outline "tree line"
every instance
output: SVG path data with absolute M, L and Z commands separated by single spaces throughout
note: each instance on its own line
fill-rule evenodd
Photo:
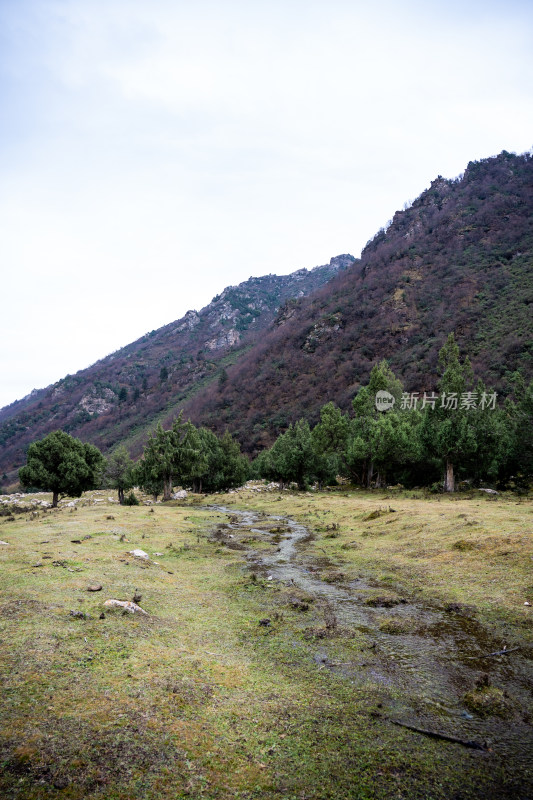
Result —
M 107 460 L 95 446 L 86 444 L 62 431 L 55 431 L 29 446 L 26 465 L 19 470 L 19 478 L 23 487 L 40 489 L 53 492 L 52 506 L 56 508 L 60 498 L 67 496 L 76 497 L 87 491 L 101 487 L 117 490 L 120 504 L 137 502 L 131 491 L 136 486 L 157 498 L 162 494 L 164 500 L 170 500 L 174 485 L 189 486 L 195 491 L 218 491 L 241 485 L 249 477 L 249 462 L 229 433 L 219 437 L 205 428 L 196 428 L 190 421 L 183 422 L 181 413 L 168 431 L 159 424 L 147 442 L 143 455 L 137 462 L 133 462 L 125 446 L 119 446 Z
M 481 380 L 476 382 L 468 357 L 461 361 L 458 347 L 452 333 L 440 352 L 438 393 L 407 393 L 385 360 L 373 366 L 368 385 L 361 388 L 352 402 L 353 416 L 343 413 L 332 401 L 321 407 L 320 422 L 312 428 L 304 417 L 288 428 L 269 449 L 263 450 L 251 464 L 228 432 L 219 437 L 206 428 L 183 421 L 182 412 L 167 431 L 159 423 L 146 444 L 142 457 L 134 464 L 124 446 L 118 447 L 106 460 L 95 446 L 83 443 L 60 430 L 29 446 L 27 464 L 18 472 L 22 486 L 53 491 L 53 507 L 61 496 L 78 496 L 84 491 L 102 486 L 117 490 L 120 503 L 135 502 L 135 496 L 124 494 L 136 486 L 155 497 L 171 500 L 173 486 L 191 487 L 194 492 L 215 492 L 238 486 L 251 477 L 279 481 L 283 486 L 295 482 L 301 490 L 315 481 L 321 486 L 335 483 L 339 477 L 366 487 L 381 487 L 391 482 L 406 485 L 430 485 L 454 492 L 458 478 L 478 484 L 482 482 L 505 483 L 511 480 L 527 482 L 533 475 L 533 382 L 527 386 L 519 373 L 513 376 L 514 401 L 507 397 L 501 405 Z
M 439 353 L 439 392 L 406 393 L 386 361 L 376 364 L 371 371 L 368 385 L 361 388 L 352 402 L 353 416 L 344 413 L 331 402 L 322 407 L 318 424 L 312 430 L 305 418 L 300 420 L 279 437 L 271 448 L 260 453 L 252 466 L 256 475 L 285 483 L 296 482 L 301 489 L 312 480 L 324 484 L 333 482 L 338 475 L 366 487 L 379 487 L 391 482 L 414 486 L 433 484 L 447 491 L 455 491 L 457 478 L 469 480 L 475 484 L 482 482 L 504 483 L 514 477 L 525 481 L 533 475 L 533 382 L 528 387 L 519 373 L 513 376 L 514 401 L 507 398 L 502 406 L 497 404 L 496 395 L 480 381 L 475 381 L 469 359 L 460 360 L 459 349 L 452 333 Z M 387 410 L 382 410 L 377 399 L 379 395 L 386 400 Z

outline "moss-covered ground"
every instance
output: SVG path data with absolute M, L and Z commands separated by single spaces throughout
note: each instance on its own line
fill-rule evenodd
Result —
M 274 552 L 283 530 L 263 537 L 255 532 L 224 535 L 227 514 L 191 503 L 120 508 L 94 492 L 73 508 L 34 511 L 0 519 L 0 609 L 0 798 L 125 800 L 167 798 L 286 798 L 290 800 L 392 798 L 447 800 L 451 798 L 531 798 L 533 789 L 526 758 L 500 758 L 497 741 L 481 752 L 392 725 L 387 710 L 405 706 L 401 680 L 387 685 L 365 672 L 358 681 L 332 664 L 363 664 L 375 642 L 363 630 L 335 628 L 322 601 L 249 568 L 246 548 L 262 553 Z M 250 508 L 303 521 L 314 535 L 300 547 L 322 581 L 349 586 L 361 574 L 373 584 L 378 603 L 382 595 L 418 597 L 425 604 L 449 605 L 515 647 L 521 660 L 530 663 L 532 630 L 533 578 L 533 504 L 515 499 L 428 499 L 357 492 L 299 494 L 243 492 L 201 499 L 237 509 Z M 105 599 L 131 600 L 135 594 L 147 616 L 107 610 Z M 510 713 L 527 726 L 527 713 L 512 706 Z M 135 547 L 148 552 L 148 562 L 129 554 Z M 327 640 L 327 657 L 320 654 Z

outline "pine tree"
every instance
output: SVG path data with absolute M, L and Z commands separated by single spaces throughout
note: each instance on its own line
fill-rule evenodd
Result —
M 60 498 L 65 496 L 78 497 L 85 491 L 96 488 L 99 484 L 102 470 L 106 461 L 96 446 L 84 443 L 61 430 L 49 434 L 41 440 L 30 444 L 28 451 L 27 464 L 19 470 L 19 478 L 23 486 L 34 487 L 53 493 L 52 507 L 56 507 Z
M 475 409 L 461 406 L 467 392 L 472 391 L 473 375 L 468 356 L 461 365 L 459 357 L 459 349 L 452 332 L 439 354 L 439 367 L 442 374 L 439 383 L 440 396 L 434 408 L 426 407 L 421 427 L 421 433 L 424 444 L 428 453 L 437 457 L 440 461 L 444 470 L 444 490 L 452 493 L 455 489 L 455 475 L 457 466 L 467 462 L 475 456 L 477 449 L 474 421 Z

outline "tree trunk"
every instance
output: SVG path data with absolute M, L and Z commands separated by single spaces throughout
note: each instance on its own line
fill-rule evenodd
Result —
M 454 470 L 453 465 L 448 459 L 446 463 L 446 468 L 444 486 L 444 492 L 455 492 L 455 487 Z
M 119 487 L 118 490 L 118 498 L 120 505 L 124 505 L 124 489 L 121 487 Z
M 367 478 L 366 484 L 367 488 L 371 488 L 373 475 L 373 463 L 371 459 L 370 461 L 367 470 L 367 474 L 366 478 Z
M 167 501 L 171 500 L 172 486 L 172 477 L 170 476 L 164 479 L 164 484 L 163 501 Z
M 58 498 L 59 496 L 57 491 L 53 491 L 53 494 L 52 507 L 55 508 L 58 506 Z

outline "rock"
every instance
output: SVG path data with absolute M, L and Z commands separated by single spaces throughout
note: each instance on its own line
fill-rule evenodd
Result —
M 498 495 L 499 493 L 495 490 L 488 488 L 480 488 L 479 491 L 484 492 L 491 495 Z
M 132 599 L 133 603 L 137 604 L 141 602 L 142 598 L 142 596 L 137 588 L 135 591 Z
M 142 608 L 135 603 L 131 601 L 122 601 L 115 599 L 109 599 L 104 602 L 104 606 L 111 608 L 115 607 L 122 608 L 127 611 L 131 613 L 141 613 L 145 615 L 149 615 Z
M 91 619 L 90 615 L 80 611 L 76 611 L 70 610 L 69 615 L 70 616 L 77 619 L 82 619 L 84 620 Z
M 8 545 L 9 543 L 0 540 L 0 545 Z
M 179 500 L 184 499 L 188 496 L 188 492 L 185 490 L 181 490 L 171 495 L 171 498 L 175 500 Z
M 101 584 L 92 584 L 87 587 L 87 591 L 92 592 L 96 592 L 101 591 L 103 587 L 102 586 Z
M 141 549 L 135 549 L 131 551 L 128 552 L 135 557 L 140 558 L 144 560 L 149 560 L 149 557 L 147 553 Z
M 265 619 L 260 619 L 258 623 L 260 626 L 264 626 L 266 627 L 271 625 L 271 620 L 267 618 L 263 618 Z

